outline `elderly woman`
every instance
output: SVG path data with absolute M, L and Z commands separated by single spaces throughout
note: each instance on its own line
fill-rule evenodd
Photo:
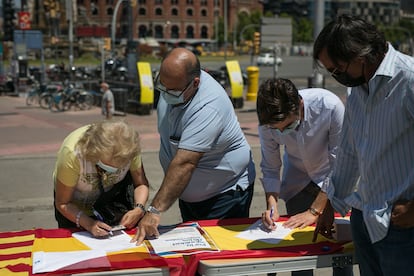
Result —
M 85 229 L 96 237 L 106 237 L 111 231 L 113 225 L 108 225 L 104 220 L 94 209 L 94 205 L 100 196 L 118 185 L 129 185 L 132 181 L 134 189 L 132 189 L 134 205 L 122 217 L 118 223 L 128 228 L 133 228 L 145 213 L 145 206 L 149 193 L 149 186 L 141 159 L 138 133 L 124 121 L 116 121 L 108 120 L 79 128 L 68 135 L 63 142 L 58 154 L 53 176 L 54 180 L 55 206 L 55 217 L 60 228 L 72 228 L 76 227 Z

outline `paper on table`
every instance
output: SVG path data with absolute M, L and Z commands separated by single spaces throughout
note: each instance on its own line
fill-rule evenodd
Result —
M 84 250 L 80 251 L 60 252 L 46 252 L 40 251 L 34 252 L 32 257 L 33 261 L 32 268 L 32 274 L 41 273 L 55 271 L 86 260 L 92 259 L 96 259 L 104 257 L 106 258 L 106 252 L 101 250 Z M 110 266 L 109 261 L 106 260 L 107 266 Z
M 280 222 L 276 222 L 276 229 L 273 231 L 268 231 L 262 223 L 261 219 L 256 221 L 256 222 L 236 236 L 236 237 L 249 240 L 260 240 L 264 242 L 273 244 L 277 244 L 285 238 L 294 229 L 287 228 L 282 225 L 284 224 Z
M 146 240 L 147 247 L 151 254 L 156 254 L 164 256 L 178 254 L 192 254 L 204 251 L 220 251 L 214 243 L 214 242 L 200 226 L 196 223 L 185 223 L 177 227 L 173 228 L 168 227 L 160 229 L 160 236 L 156 239 Z
M 107 252 L 111 252 L 123 250 L 137 247 L 136 243 L 131 243 L 131 237 L 123 231 L 118 231 L 114 232 L 114 235 L 107 238 L 100 239 L 93 237 L 90 233 L 86 231 L 78 232 L 72 234 L 72 236 L 80 241 L 92 249 L 102 250 Z

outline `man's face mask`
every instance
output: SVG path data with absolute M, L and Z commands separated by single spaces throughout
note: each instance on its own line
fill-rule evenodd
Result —
M 275 129 L 278 134 L 283 135 L 287 135 L 293 132 L 299 125 L 300 124 L 300 120 L 298 119 L 296 120 L 289 125 L 281 131 L 279 129 Z
M 361 76 L 355 78 L 355 77 L 350 76 L 347 72 L 349 66 L 349 62 L 344 72 L 340 72 L 335 69 L 332 73 L 331 71 L 331 76 L 341 84 L 348 87 L 354 87 L 359 86 L 365 83 L 365 77 L 363 73 L 361 75 Z M 364 63 L 362 66 L 362 72 L 365 72 L 364 71 Z
M 162 96 L 167 103 L 172 105 L 176 105 L 184 103 L 184 96 L 182 93 L 181 95 L 177 97 L 172 95 L 168 93 L 162 93 L 161 92 Z

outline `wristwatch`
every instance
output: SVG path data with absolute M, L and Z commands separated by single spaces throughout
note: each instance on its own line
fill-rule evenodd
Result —
M 147 210 L 147 212 L 158 215 L 161 215 L 161 212 L 153 206 L 151 205 L 150 205 Z
M 138 208 L 142 210 L 142 212 L 146 213 L 144 212 L 146 212 L 144 205 L 140 203 L 136 203 L 135 206 L 135 208 Z

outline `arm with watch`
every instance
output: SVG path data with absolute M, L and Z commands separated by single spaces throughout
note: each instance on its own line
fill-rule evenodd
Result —
M 190 180 L 192 173 L 195 169 L 203 153 L 196 152 L 179 149 L 170 164 L 160 187 L 153 200 L 149 206 L 145 215 L 139 222 L 137 227 L 137 231 L 132 241 L 139 245 L 141 244 L 146 237 L 158 237 L 159 235 L 158 227 L 160 223 L 162 213 L 169 209 L 180 196 L 187 186 Z
M 145 175 L 143 164 L 139 169 L 135 170 L 130 170 L 135 189 L 134 192 L 134 208 L 126 213 L 122 218 L 119 224 L 125 226 L 125 228 L 130 229 L 136 226 L 140 219 L 144 216 L 146 211 L 145 208 L 145 203 L 147 202 L 149 194 L 149 186 L 148 181 Z
M 317 196 L 310 206 L 305 212 L 299 213 L 295 215 L 290 217 L 289 220 L 284 223 L 284 227 L 294 228 L 298 227 L 302 229 L 303 228 L 318 222 L 320 216 L 326 211 L 324 211 L 327 201 L 328 201 L 326 193 L 320 190 Z M 328 225 L 324 225 L 323 229 L 327 228 L 332 229 Z M 333 225 L 333 218 L 332 220 L 331 226 Z M 325 223 L 329 224 L 329 220 Z

